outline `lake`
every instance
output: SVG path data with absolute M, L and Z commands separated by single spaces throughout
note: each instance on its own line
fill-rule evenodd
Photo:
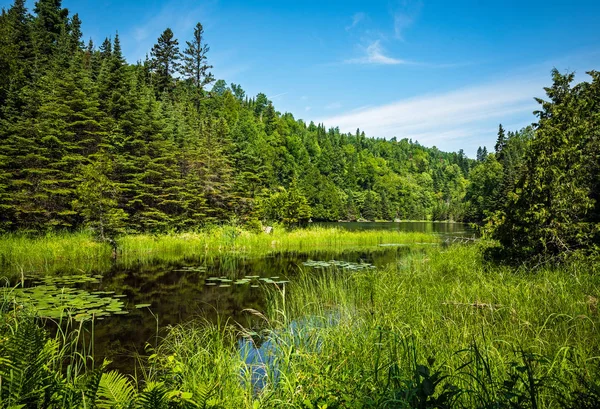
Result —
M 273 286 L 273 282 L 292 281 L 301 269 L 319 268 L 310 262 L 328 262 L 332 260 L 350 263 L 339 268 L 383 267 L 401 258 L 409 252 L 422 251 L 431 244 L 405 246 L 392 244 L 351 251 L 276 252 L 258 257 L 252 257 L 241 254 L 226 254 L 208 259 L 194 257 L 168 263 L 152 262 L 124 268 L 117 265 L 107 271 L 101 271 L 101 277 L 95 282 L 80 284 L 76 286 L 91 293 L 102 292 L 121 294 L 128 314 L 105 316 L 94 322 L 95 355 L 98 361 L 106 357 L 114 362 L 111 366 L 126 372 L 135 367 L 137 353 L 143 354 L 146 343 L 153 346 L 159 343 L 166 327 L 199 318 L 206 319 L 214 322 L 230 320 L 246 327 L 255 326 L 252 315 L 245 311 L 250 308 L 262 311 L 265 305 L 265 287 Z M 369 230 L 376 229 L 431 233 L 453 238 L 457 236 L 466 237 L 472 236 L 473 232 L 467 225 L 458 223 L 402 222 L 393 223 L 314 223 L 324 227 L 335 227 L 353 230 Z

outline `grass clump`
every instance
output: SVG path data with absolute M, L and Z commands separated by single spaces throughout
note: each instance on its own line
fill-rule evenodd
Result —
M 599 279 L 587 273 L 586 265 L 578 264 L 526 272 L 487 264 L 476 246 L 455 246 L 445 249 L 431 249 L 405 258 L 383 270 L 306 270 L 300 278 L 271 293 L 262 337 L 254 336 L 256 345 L 269 341 L 276 356 L 268 361 L 264 385 L 258 390 L 240 381 L 240 375 L 252 370 L 238 358 L 231 340 L 223 343 L 223 333 L 214 327 L 176 328 L 162 347 L 177 354 L 180 365 L 192 374 L 204 373 L 202 380 L 184 375 L 182 379 L 191 390 L 194 384 L 222 385 L 225 393 L 216 400 L 223 406 L 320 408 L 455 407 L 461 408 L 564 407 L 598 404 L 598 363 L 600 343 L 597 338 L 598 310 L 594 301 L 598 295 Z M 196 370 L 199 338 L 214 351 L 206 354 L 206 366 L 212 362 L 212 372 Z M 207 334 L 217 342 L 213 343 L 202 338 Z M 208 359 L 212 355 L 218 358 L 213 362 Z
M 598 266 L 582 258 L 558 267 L 543 266 L 533 270 L 499 266 L 484 261 L 479 245 L 456 245 L 448 247 L 421 246 L 384 268 L 351 268 L 340 262 L 307 262 L 295 278 L 266 287 L 267 311 L 248 311 L 256 320 L 253 328 L 242 328 L 234 323 L 195 322 L 171 327 L 166 338 L 153 349 L 136 375 L 130 378 L 80 359 L 76 377 L 56 363 L 77 355 L 64 339 L 53 340 L 32 326 L 27 335 L 20 335 L 16 324 L 38 320 L 5 302 L 0 329 L 0 392 L 8 404 L 35 407 L 41 402 L 50 407 L 67 402 L 73 407 L 155 407 L 152 403 L 161 402 L 159 407 L 268 408 L 591 408 L 600 406 L 600 342 L 596 334 L 600 319 L 598 307 L 600 278 L 596 273 Z M 226 247 L 220 229 L 210 235 L 192 237 L 208 249 L 221 242 L 221 251 L 265 251 L 263 236 L 272 241 L 278 237 L 282 247 L 310 245 L 310 232 L 293 232 L 271 236 L 241 233 Z M 399 236 L 356 236 L 328 237 L 332 232 L 319 230 L 321 246 L 329 240 L 332 246 L 375 245 Z M 40 347 L 27 353 L 32 363 L 20 364 L 15 347 L 26 339 L 37 340 Z M 52 401 L 46 401 L 46 380 L 62 379 Z M 156 238 L 156 251 L 167 251 L 171 238 Z M 406 240 L 430 242 L 430 236 L 407 235 Z M 81 389 L 93 377 L 92 395 Z M 75 391 L 83 400 L 67 397 L 66 390 Z M 41 380 L 30 384 L 20 380 L 31 378 Z M 66 351 L 53 359 L 55 351 Z
M 295 251 L 328 250 L 336 251 L 372 248 L 381 244 L 398 243 L 406 244 L 438 242 L 439 238 L 423 233 L 410 233 L 390 231 L 376 231 L 354 232 L 331 228 L 316 228 L 288 231 L 281 228 L 275 229 L 272 234 L 254 233 L 232 226 L 211 227 L 198 232 L 174 233 L 158 235 L 148 234 L 124 235 L 117 240 L 117 250 L 114 252 L 110 244 L 97 242 L 91 233 L 83 231 L 76 233 L 55 233 L 37 237 L 31 237 L 15 234 L 0 235 L 0 266 L 6 273 L 11 275 L 61 272 L 66 273 L 95 271 L 100 272 L 106 271 L 114 264 L 125 267 L 139 263 L 147 263 L 155 261 L 174 261 L 189 257 L 215 257 L 226 254 L 234 256 L 238 254 L 258 256 L 276 252 Z

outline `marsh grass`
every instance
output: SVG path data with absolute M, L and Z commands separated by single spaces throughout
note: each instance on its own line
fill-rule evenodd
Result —
M 445 249 L 435 248 L 406 257 L 384 270 L 342 271 L 306 271 L 291 283 L 269 293 L 269 308 L 264 315 L 268 330 L 265 336 L 277 345 L 277 355 L 269 382 L 258 392 L 239 381 L 241 360 L 237 357 L 231 341 L 222 343 L 224 334 L 231 338 L 231 333 L 207 324 L 199 327 L 178 327 L 168 337 L 162 348 L 178 353 L 181 367 L 187 367 L 191 356 L 198 355 L 198 344 L 211 346 L 205 351 L 204 365 L 212 361 L 217 376 L 193 363 L 190 372 L 203 374 L 200 378 L 183 376 L 186 387 L 193 391 L 196 385 L 221 385 L 225 392 L 218 402 L 226 407 L 361 407 L 444 407 L 487 408 L 520 407 L 572 407 L 580 404 L 597 405 L 599 344 L 597 334 L 599 319 L 596 302 L 600 283 L 597 276 L 589 274 L 589 266 L 579 263 L 527 272 L 486 264 L 477 246 L 453 246 Z
M 480 245 L 454 245 L 449 247 L 421 246 L 382 269 L 348 270 L 333 265 L 318 270 L 305 265 L 290 283 L 264 286 L 268 308 L 264 311 L 247 311 L 257 319 L 254 328 L 243 328 L 233 322 L 200 321 L 171 327 L 166 337 L 151 350 L 134 382 L 138 395 L 164 384 L 177 395 L 206 407 L 269 408 L 509 408 L 600 407 L 600 342 L 598 338 L 600 285 L 598 266 L 580 258 L 558 267 L 514 268 L 484 262 Z M 151 260 L 157 257 L 180 257 L 201 251 L 210 254 L 237 252 L 248 254 L 295 249 L 361 247 L 400 242 L 432 242 L 433 236 L 415 234 L 380 232 L 343 233 L 327 229 L 258 235 L 222 228 L 200 234 L 169 236 L 136 236 L 122 239 L 122 260 Z M 240 336 L 258 347 L 270 342 L 273 358 L 268 360 L 260 388 L 253 382 L 253 366 L 240 356 Z M 77 379 L 97 372 L 80 359 L 92 352 L 65 350 L 64 356 L 76 357 Z M 87 336 L 74 327 L 62 335 L 63 338 Z
M 124 267 L 156 261 L 175 261 L 190 257 L 203 257 L 208 259 L 223 256 L 233 258 L 237 255 L 248 255 L 257 256 L 275 252 L 323 250 L 337 251 L 372 248 L 384 243 L 399 243 L 406 244 L 440 242 L 437 237 L 422 233 L 412 233 L 385 231 L 352 232 L 338 229 L 314 227 L 310 229 L 287 231 L 281 228 L 275 229 L 274 234 L 252 233 L 232 226 L 211 227 L 197 233 L 176 233 L 159 235 L 143 234 L 123 236 L 117 240 L 118 248 L 115 255 L 109 244 L 97 242 L 89 232 L 67 233 L 55 233 L 37 237 L 28 237 L 23 235 L 9 234 L 0 237 L 0 266 L 4 274 L 14 277 L 25 275 L 51 273 L 100 272 L 108 270 L 114 264 Z

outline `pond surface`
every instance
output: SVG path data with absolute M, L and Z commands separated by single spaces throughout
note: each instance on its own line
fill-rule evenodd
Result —
M 342 228 L 351 231 L 380 230 L 387 230 L 407 232 L 417 232 L 456 236 L 473 236 L 475 233 L 473 229 L 464 223 L 442 222 L 414 221 L 403 221 L 401 222 L 322 222 L 314 223 L 314 225 L 325 227 L 331 227 Z
M 164 335 L 166 327 L 199 318 L 206 319 L 213 322 L 229 320 L 251 328 L 253 316 L 244 310 L 249 308 L 264 311 L 265 305 L 265 290 L 275 282 L 292 281 L 301 269 L 323 268 L 318 262 L 336 261 L 355 264 L 341 264 L 335 268 L 383 267 L 400 259 L 410 252 L 421 251 L 431 246 L 425 244 L 406 246 L 384 245 L 356 251 L 279 252 L 260 257 L 225 254 L 221 257 L 208 259 L 183 259 L 178 262 L 142 264 L 131 268 L 116 267 L 102 273 L 101 278 L 76 285 L 78 289 L 86 290 L 90 293 L 116 294 L 128 313 L 104 316 L 94 322 L 94 349 L 97 363 L 105 357 L 113 362 L 112 366 L 126 372 L 131 372 L 136 364 L 136 352 L 144 356 L 146 343 L 155 346 Z M 346 228 L 350 230 L 381 229 L 435 233 L 450 237 L 474 235 L 465 224 L 448 223 L 405 222 L 401 223 L 320 223 L 321 226 Z
M 252 309 L 265 311 L 265 290 L 283 281 L 292 281 L 301 269 L 324 268 L 317 265 L 313 267 L 311 261 L 340 261 L 356 263 L 356 268 L 363 266 L 383 267 L 410 252 L 431 246 L 418 245 L 414 247 L 381 247 L 363 251 L 327 252 L 278 253 L 256 258 L 235 257 L 231 258 L 226 257 L 210 260 L 186 260 L 176 264 L 148 264 L 125 270 L 119 269 L 105 273 L 100 283 L 83 285 L 87 291 L 112 291 L 126 296 L 124 300 L 129 314 L 104 317 L 95 323 L 95 350 L 98 359 L 106 357 L 117 363 L 120 369 L 133 368 L 135 351 L 143 354 L 146 342 L 154 346 L 164 334 L 164 328 L 197 318 L 207 319 L 213 322 L 231 320 L 247 327 L 254 326 L 254 316 L 243 310 Z M 235 284 L 241 279 L 247 280 L 250 275 L 251 282 Z M 223 279 L 228 282 L 215 281 L 214 278 Z M 148 307 L 134 308 L 147 303 Z

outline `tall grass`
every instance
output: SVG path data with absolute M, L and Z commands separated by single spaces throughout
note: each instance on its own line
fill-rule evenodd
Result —
M 320 272 L 308 271 L 283 289 L 270 293 L 269 310 L 265 313 L 272 342 L 277 345 L 276 373 L 260 392 L 243 387 L 244 383 L 230 381 L 239 376 L 240 361 L 229 343 L 203 341 L 201 345 L 211 345 L 207 354 L 216 356 L 214 371 L 219 377 L 205 371 L 201 379 L 183 377 L 186 388 L 193 391 L 196 383 L 226 386 L 225 396 L 218 401 L 224 406 L 255 407 L 485 407 L 568 407 L 598 404 L 600 344 L 598 337 L 599 314 L 597 308 L 600 278 L 588 272 L 589 266 L 577 263 L 566 266 L 526 272 L 485 264 L 476 246 L 455 246 L 447 249 L 435 249 L 403 259 L 384 270 L 355 272 L 331 271 Z M 178 355 L 181 367 L 187 367 L 190 355 L 198 354 L 198 333 L 217 337 L 215 327 L 177 328 L 161 347 Z
M 89 271 L 105 271 L 114 263 L 125 266 L 154 261 L 173 261 L 188 257 L 215 257 L 225 254 L 232 255 L 239 254 L 260 255 L 274 252 L 291 251 L 326 250 L 340 251 L 346 249 L 358 248 L 363 249 L 386 243 L 401 243 L 405 244 L 438 241 L 437 237 L 421 233 L 410 233 L 387 231 L 352 232 L 343 230 L 317 227 L 306 230 L 287 231 L 283 229 L 275 229 L 273 234 L 253 233 L 231 226 L 209 228 L 195 233 L 177 233 L 158 235 L 143 234 L 122 236 L 117 242 L 118 248 L 114 255 L 109 244 L 96 242 L 92 235 L 86 232 L 54 234 L 32 238 L 21 235 L 9 234 L 0 237 L 0 268 L 12 275 L 35 272 L 39 273 Z
M 20 234 L 7 234 L 0 236 L 0 272 L 11 274 L 59 270 L 80 271 L 103 270 L 109 267 L 111 262 L 111 250 L 110 245 L 96 241 L 89 232 L 77 232 L 75 233 L 50 233 L 42 236 L 32 237 Z
M 131 382 L 115 373 L 100 375 L 101 385 L 120 386 L 125 392 L 122 402 L 145 402 L 146 398 L 160 395 L 172 403 L 196 402 L 202 407 L 273 408 L 509 408 L 600 407 L 600 341 L 598 337 L 600 286 L 599 266 L 581 258 L 559 267 L 546 266 L 531 270 L 494 265 L 483 260 L 478 245 L 429 248 L 403 256 L 384 269 L 351 271 L 335 269 L 305 270 L 283 287 L 265 287 L 268 308 L 264 311 L 247 311 L 260 319 L 255 328 L 243 328 L 232 322 L 220 323 L 196 322 L 174 327 L 150 355 L 142 372 L 137 374 L 135 391 Z M 121 262 L 141 262 L 163 257 L 239 252 L 249 254 L 297 249 L 362 247 L 394 242 L 431 242 L 433 236 L 384 232 L 349 233 L 326 229 L 258 235 L 221 227 L 207 232 L 184 235 L 123 237 Z M 260 389 L 253 382 L 254 366 L 240 357 L 239 337 L 250 339 L 258 346 L 265 341 L 271 354 Z M 0 325 L 3 335 L 11 341 L 11 326 Z

